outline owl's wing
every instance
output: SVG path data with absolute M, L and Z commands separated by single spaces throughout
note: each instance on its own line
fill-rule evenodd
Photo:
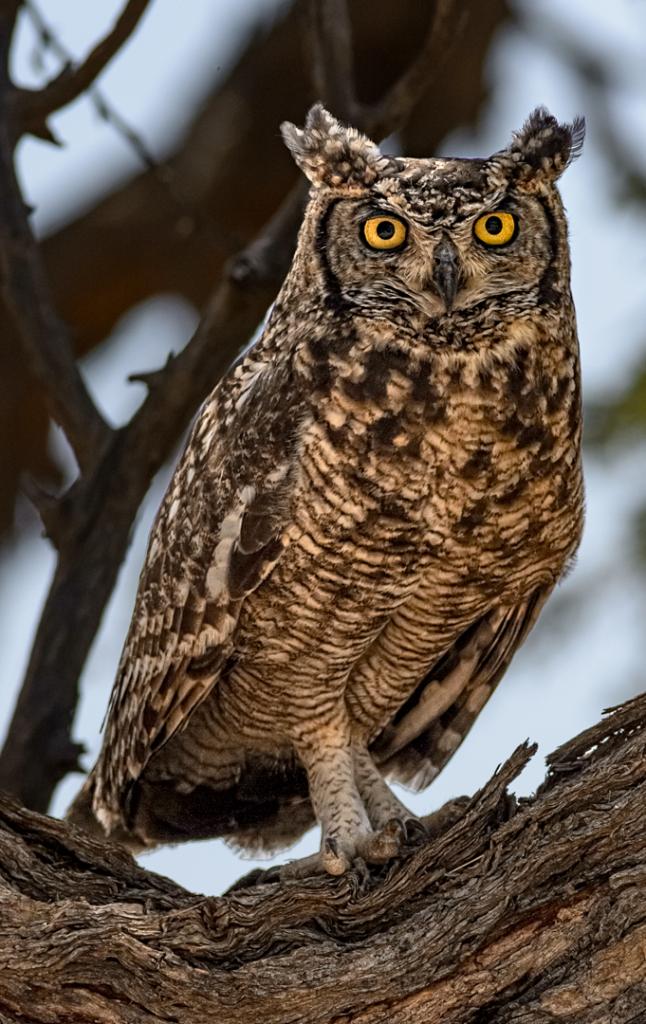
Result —
M 259 388 L 254 396 L 238 387 L 238 410 L 228 415 L 236 392 L 229 384 L 225 407 L 218 403 L 218 388 L 199 416 L 159 511 L 151 536 L 131 621 L 107 713 L 103 747 L 91 779 L 94 813 L 108 830 L 121 823 L 122 809 L 130 784 L 140 776 L 150 757 L 187 723 L 189 716 L 211 691 L 233 647 L 233 636 L 243 600 L 266 578 L 276 564 L 287 542 L 284 529 L 289 513 L 291 491 L 296 468 L 293 453 L 299 430 L 298 409 L 278 411 L 271 386 Z
M 472 625 L 429 671 L 413 694 L 376 741 L 373 748 L 375 759 L 384 773 L 414 788 L 423 788 L 437 776 L 466 736 L 479 713 L 504 674 L 514 654 L 532 628 L 552 588 L 538 588 L 516 605 L 492 610 Z

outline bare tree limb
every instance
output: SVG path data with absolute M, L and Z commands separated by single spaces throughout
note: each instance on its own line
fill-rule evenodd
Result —
M 96 408 L 86 388 L 75 362 L 67 331 L 54 310 L 47 280 L 40 254 L 28 222 L 28 213 L 15 176 L 10 111 L 12 88 L 8 76 L 7 63 L 14 22 L 3 20 L 0 24 L 0 180 L 0 264 L 2 270 L 2 287 L 7 307 L 11 310 L 25 354 L 32 371 L 44 388 L 52 416 L 63 428 L 82 469 L 88 469 L 109 437 L 109 429 Z
M 356 95 L 352 54 L 352 30 L 346 0 L 309 0 L 308 48 L 311 55 L 313 82 L 318 95 L 342 120 L 359 125 L 369 134 L 382 139 L 404 124 L 443 67 L 453 51 L 464 27 L 465 11 L 457 14 L 455 0 L 434 0 L 433 10 L 422 46 L 415 58 L 378 102 L 372 105 L 360 104 Z
M 109 33 L 96 45 L 83 62 L 75 67 L 68 65 L 51 81 L 39 90 L 23 89 L 15 90 L 15 125 L 19 132 L 31 132 L 42 137 L 44 124 L 49 116 L 75 100 L 90 87 L 132 34 L 149 6 L 150 0 L 127 0 L 125 7 Z
M 282 238 L 275 234 L 268 280 L 259 271 L 243 285 L 227 277 L 216 291 L 190 343 L 154 380 L 147 399 L 127 425 L 115 433 L 92 472 L 81 478 L 61 500 L 55 518 L 66 527 L 59 541 L 59 560 L 36 634 L 29 663 L 0 758 L 0 787 L 12 792 L 30 806 L 44 811 L 59 780 L 71 770 L 78 770 L 79 746 L 71 741 L 72 721 L 78 698 L 78 680 L 129 543 L 133 519 L 154 477 L 198 405 L 229 365 L 232 354 L 244 348 L 276 291 L 276 271 L 288 267 L 294 240 L 294 223 L 285 221 Z
M 90 467 L 109 437 L 109 430 L 89 394 L 74 360 L 66 329 L 54 311 L 42 263 L 27 219 L 27 215 L 15 178 L 9 138 L 5 120 L 0 126 L 0 220 L 3 226 L 0 236 L 0 265 L 2 269 L 2 288 L 7 306 L 11 311 L 31 371 L 43 386 L 51 414 L 64 430 L 82 469 Z
M 238 888 L 223 897 L 200 897 L 140 868 L 116 846 L 95 840 L 64 823 L 30 813 L 6 798 L 0 800 L 0 1005 L 3 1021 L 59 1024 L 99 1019 L 104 1024 L 148 1024 L 172 1020 L 190 1024 L 216 1019 L 235 1024 L 555 1024 L 635 1024 L 646 1019 L 646 837 L 642 822 L 646 790 L 646 695 L 625 705 L 551 757 L 548 777 L 535 798 L 517 802 L 507 791 L 531 753 L 524 744 L 467 804 L 461 818 L 410 848 L 388 867 L 342 876 Z

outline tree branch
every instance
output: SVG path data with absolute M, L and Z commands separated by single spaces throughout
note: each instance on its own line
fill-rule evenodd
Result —
M 230 1024 L 462 1024 L 480 1021 L 490 1024 L 634 1024 L 646 1016 L 646 832 L 642 826 L 646 789 L 646 695 L 628 703 L 552 757 L 549 775 L 535 798 L 517 803 L 506 789 L 527 761 L 529 750 L 524 744 L 468 804 L 459 820 L 407 850 L 397 862 L 373 872 L 239 888 L 223 897 L 196 897 L 166 879 L 145 872 L 116 846 L 91 839 L 69 825 L 25 811 L 7 798 L 0 801 L 0 1012 L 4 1019 L 64 1024 L 92 1019 L 111 1024 L 180 1020 L 187 1024 L 218 1018 Z
M 434 8 L 423 44 L 417 56 L 376 105 L 364 113 L 365 130 L 379 138 L 384 138 L 409 117 L 412 111 L 444 66 L 464 26 L 464 12 L 451 24 L 451 16 L 456 6 L 455 0 L 434 0 Z M 449 41 L 449 29 L 451 25 L 451 37 Z
M 352 124 L 359 115 L 354 83 L 352 35 L 350 19 L 346 0 L 310 0 L 308 12 L 307 51 L 311 55 L 313 84 L 318 97 L 338 118 Z
M 94 405 L 76 365 L 67 331 L 54 310 L 42 260 L 28 221 L 28 214 L 16 178 L 13 160 L 13 142 L 9 109 L 12 91 L 6 69 L 14 22 L 3 19 L 0 23 L 1 68 L 0 73 L 0 225 L 0 266 L 2 270 L 2 288 L 7 306 L 12 314 L 26 358 L 32 372 L 44 388 L 51 414 L 64 430 L 82 470 L 90 467 L 109 437 L 109 429 Z
M 95 81 L 132 34 L 149 6 L 150 0 L 128 0 L 114 26 L 105 38 L 98 43 L 82 63 L 74 67 L 68 65 L 51 81 L 39 90 L 21 89 L 15 90 L 15 124 L 20 134 L 27 131 L 42 137 L 44 124 L 49 116 L 70 103 L 84 93 Z
M 379 139 L 385 138 L 406 122 L 415 107 L 445 65 L 463 30 L 465 22 L 465 11 L 461 12 L 451 23 L 451 16 L 456 7 L 455 0 L 434 0 L 434 7 L 420 51 L 382 98 L 373 105 L 359 104 L 355 89 L 352 52 L 352 31 L 346 0 L 310 0 L 308 26 L 308 50 L 311 55 L 313 82 L 318 96 L 341 119 L 359 126 L 367 133 Z

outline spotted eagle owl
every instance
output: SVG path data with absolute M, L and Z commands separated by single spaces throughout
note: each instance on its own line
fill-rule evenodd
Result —
M 359 856 L 379 858 L 389 823 L 413 820 L 385 779 L 425 788 L 448 761 L 472 725 L 574 554 L 582 528 L 581 423 L 577 333 L 570 290 L 567 222 L 555 182 L 582 146 L 583 121 L 561 125 L 543 109 L 536 110 L 506 148 L 487 159 L 416 159 L 385 156 L 372 141 L 316 105 L 302 130 L 284 123 L 282 136 L 311 185 L 295 258 L 259 341 L 215 388 L 203 407 L 157 516 L 107 717 L 103 749 L 70 813 L 78 821 L 93 819 L 132 848 L 218 835 L 247 850 L 272 850 L 290 844 L 317 819 L 323 836 L 314 867 L 340 874 Z

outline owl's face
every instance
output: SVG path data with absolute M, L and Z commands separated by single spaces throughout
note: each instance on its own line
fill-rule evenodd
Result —
M 290 125 L 283 129 L 288 145 L 314 185 L 308 213 L 310 223 L 309 246 L 313 238 L 319 256 L 321 287 L 336 289 L 338 296 L 358 314 L 401 321 L 403 315 L 435 319 L 495 301 L 497 312 L 504 313 L 505 303 L 517 311 L 527 295 L 535 304 L 538 292 L 554 291 L 557 282 L 568 284 L 567 231 L 555 180 L 580 148 L 584 124 L 561 125 L 543 111 L 536 111 L 508 148 L 486 160 L 385 158 L 374 144 L 352 129 L 344 128 L 320 107 L 314 107 L 302 132 Z
M 389 307 L 401 309 L 403 303 L 432 317 L 531 288 L 541 279 L 549 265 L 554 249 L 552 221 L 538 196 L 487 185 L 486 170 L 478 161 L 404 161 L 401 175 L 379 181 L 365 197 L 341 199 L 328 214 L 326 251 L 329 267 L 341 283 L 346 297 L 369 312 L 387 314 Z

